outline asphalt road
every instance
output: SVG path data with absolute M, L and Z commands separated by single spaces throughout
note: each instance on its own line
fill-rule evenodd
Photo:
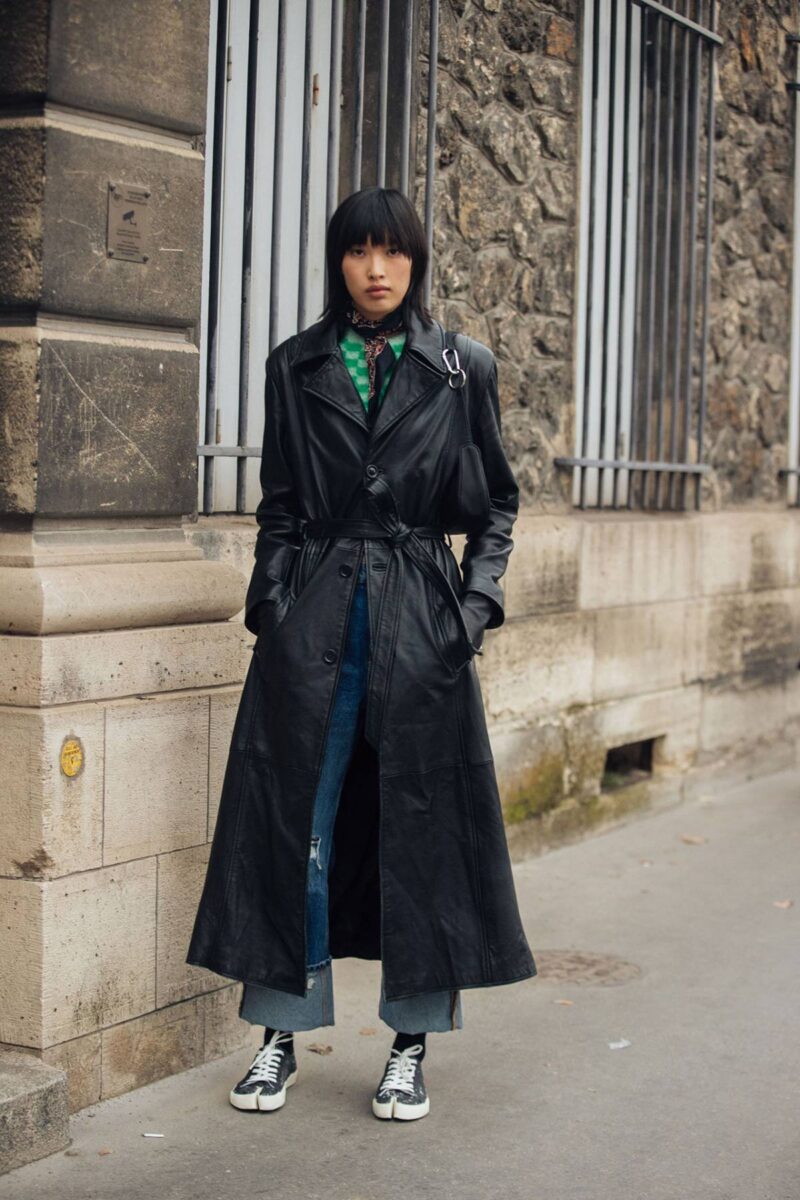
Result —
M 251 1052 L 240 1053 L 83 1111 L 72 1119 L 73 1146 L 0 1179 L 0 1197 L 18 1200 L 160 1200 L 270 1197 L 276 1200 L 541 1200 L 800 1200 L 800 773 L 784 772 L 643 817 L 516 867 L 519 899 L 540 976 L 512 986 L 464 992 L 464 1030 L 429 1036 L 424 1071 L 431 1099 L 431 1114 L 418 1122 L 382 1122 L 372 1116 L 370 1102 L 393 1036 L 377 1019 L 378 964 L 348 960 L 335 963 L 336 1028 L 296 1035 L 300 1075 L 282 1110 L 272 1114 L 240 1114 L 227 1103 L 227 1091 L 249 1065 Z M 326 1056 L 308 1050 L 315 1041 L 334 1047 Z

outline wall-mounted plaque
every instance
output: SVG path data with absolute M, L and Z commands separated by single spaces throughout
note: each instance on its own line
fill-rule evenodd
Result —
M 108 183 L 107 256 L 130 262 L 146 263 L 150 255 L 148 241 L 150 188 L 120 183 Z

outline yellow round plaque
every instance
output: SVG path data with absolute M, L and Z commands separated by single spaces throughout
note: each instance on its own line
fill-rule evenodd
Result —
M 61 769 L 66 776 L 74 777 L 81 771 L 84 761 L 83 748 L 79 738 L 66 738 L 62 744 L 60 758 Z

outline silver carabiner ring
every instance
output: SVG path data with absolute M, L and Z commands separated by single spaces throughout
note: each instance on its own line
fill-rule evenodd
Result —
M 463 387 L 466 380 L 466 376 L 465 372 L 461 366 L 457 351 L 454 347 L 447 347 L 441 352 L 448 372 L 448 383 L 451 388 L 459 388 Z M 452 353 L 455 360 L 454 367 L 448 360 L 448 353 Z M 460 382 L 455 383 L 452 381 L 460 375 Z

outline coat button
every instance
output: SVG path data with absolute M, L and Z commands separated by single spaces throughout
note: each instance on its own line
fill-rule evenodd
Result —
M 366 470 L 365 472 L 368 478 L 375 478 L 379 473 L 379 468 L 374 464 L 371 463 L 366 466 Z
M 325 651 L 323 657 L 324 661 L 329 664 L 332 664 L 336 662 L 337 656 L 335 649 L 329 649 Z
M 348 577 L 352 574 L 353 570 L 351 565 L 347 563 L 342 563 L 339 568 L 339 575 L 343 577 Z

